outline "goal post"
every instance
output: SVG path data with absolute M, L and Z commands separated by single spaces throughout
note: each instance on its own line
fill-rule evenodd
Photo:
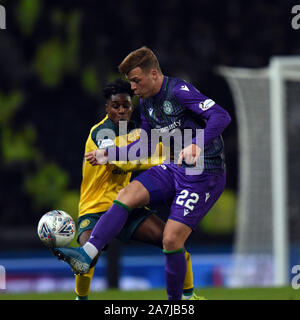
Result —
M 234 248 L 236 258 L 232 280 L 232 285 L 248 286 L 265 285 L 283 286 L 288 284 L 289 280 L 290 242 L 289 223 L 295 220 L 295 213 L 292 218 L 292 212 L 300 208 L 300 201 L 294 193 L 300 192 L 298 184 L 290 185 L 288 179 L 293 173 L 294 167 L 288 159 L 289 153 L 294 152 L 289 147 L 289 136 L 287 124 L 288 113 L 297 116 L 300 105 L 300 55 L 291 57 L 272 57 L 268 67 L 257 69 L 219 67 L 217 72 L 226 78 L 231 90 L 236 111 L 238 134 L 239 168 L 239 175 L 237 224 Z M 300 176 L 300 169 L 297 168 L 296 176 Z M 295 237 L 297 242 L 300 238 Z

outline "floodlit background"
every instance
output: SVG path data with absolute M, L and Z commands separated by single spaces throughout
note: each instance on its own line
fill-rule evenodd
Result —
M 181 77 L 195 85 L 199 90 L 225 108 L 232 117 L 232 122 L 223 134 L 226 150 L 228 180 L 226 189 L 221 198 L 188 241 L 187 247 L 192 252 L 195 286 L 229 286 L 237 218 L 239 149 L 238 144 L 238 127 L 233 96 L 227 82 L 215 69 L 219 66 L 262 68 L 268 66 L 270 58 L 275 55 L 300 55 L 300 30 L 293 29 L 292 24 L 294 1 L 279 0 L 249 1 L 229 0 L 220 2 L 215 0 L 184 1 L 170 0 L 135 1 L 129 0 L 118 1 L 22 0 L 0 0 L 6 11 L 6 29 L 0 30 L 0 263 L 6 269 L 7 291 L 27 291 L 72 290 L 74 285 L 73 277 L 67 265 L 57 261 L 42 245 L 36 234 L 37 223 L 44 213 L 55 208 L 68 212 L 76 221 L 84 146 L 90 128 L 105 116 L 104 101 L 100 91 L 103 85 L 119 76 L 117 66 L 129 52 L 145 45 L 151 48 L 157 55 L 164 74 L 175 77 Z M 122 288 L 153 288 L 164 287 L 163 256 L 158 249 L 136 243 L 126 246 L 114 241 L 109 251 L 98 263 L 92 289 L 97 290 L 118 285 Z M 160 207 L 161 216 L 167 217 L 167 208 Z M 109 263 L 115 268 L 106 268 Z M 112 276 L 107 270 L 114 270 Z M 134 117 L 138 118 L 138 109 Z

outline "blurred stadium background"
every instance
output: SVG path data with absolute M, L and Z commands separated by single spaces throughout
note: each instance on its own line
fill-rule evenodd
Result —
M 233 120 L 230 126 L 223 135 L 226 146 L 228 181 L 226 190 L 209 215 L 204 219 L 199 228 L 189 239 L 187 247 L 192 254 L 195 287 L 229 287 L 238 285 L 232 278 L 237 231 L 239 183 L 239 148 L 235 98 L 225 78 L 215 70 L 220 66 L 247 68 L 266 68 L 272 56 L 285 56 L 300 55 L 300 31 L 292 28 L 291 21 L 294 16 L 291 11 L 296 2 L 285 0 L 251 1 L 229 0 L 221 2 L 216 0 L 186 1 L 171 0 L 134 1 L 128 0 L 107 2 L 87 0 L 83 1 L 55 0 L 0 0 L 6 11 L 6 29 L 0 31 L 0 219 L 0 265 L 4 266 L 6 273 L 6 292 L 25 292 L 72 291 L 74 284 L 74 279 L 67 265 L 57 261 L 48 250 L 43 247 L 36 234 L 37 224 L 42 214 L 55 208 L 69 212 L 76 221 L 84 145 L 90 129 L 105 113 L 101 89 L 103 85 L 119 76 L 117 66 L 127 53 L 143 45 L 150 47 L 157 55 L 165 74 L 184 78 L 229 111 Z M 115 240 L 98 264 L 93 282 L 93 291 L 109 288 L 134 289 L 164 288 L 163 256 L 159 250 L 136 243 L 124 245 Z M 293 233 L 297 233 L 299 205 L 294 205 Z M 271 285 L 266 272 L 256 282 L 257 286 Z M 299 256 L 292 254 L 289 261 L 289 266 L 297 264 Z M 300 131 L 299 118 L 294 123 L 295 133 Z M 167 208 L 159 207 L 163 217 L 167 218 Z M 299 163 L 292 168 L 299 173 Z M 294 160 L 299 150 L 294 149 Z M 300 185 L 295 185 L 296 195 Z M 138 119 L 138 109 L 134 115 Z M 288 279 L 292 277 L 289 270 Z

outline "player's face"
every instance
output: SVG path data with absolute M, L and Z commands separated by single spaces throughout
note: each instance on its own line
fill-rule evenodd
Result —
M 134 92 L 134 94 L 141 98 L 145 99 L 155 95 L 157 90 L 156 86 L 157 74 L 157 70 L 151 70 L 148 72 L 144 71 L 139 67 L 137 67 L 133 69 L 127 74 L 127 78 L 131 84 L 131 88 Z
M 133 106 L 130 95 L 123 93 L 119 93 L 121 94 L 116 94 L 111 96 L 111 98 L 107 104 L 106 107 L 106 111 L 108 115 L 109 119 L 111 119 L 116 125 L 120 121 L 129 121 L 131 117 L 133 110 Z

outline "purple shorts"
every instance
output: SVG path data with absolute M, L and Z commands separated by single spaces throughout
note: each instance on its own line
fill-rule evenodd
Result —
M 194 231 L 202 219 L 219 198 L 225 188 L 226 180 L 226 174 L 222 172 L 219 174 L 204 173 L 197 175 L 187 175 L 184 168 L 179 168 L 174 164 L 164 164 L 150 168 L 138 176 L 134 179 L 143 184 L 150 194 L 150 205 L 159 204 L 163 204 L 170 207 L 170 212 L 169 219 L 180 222 L 188 226 Z

